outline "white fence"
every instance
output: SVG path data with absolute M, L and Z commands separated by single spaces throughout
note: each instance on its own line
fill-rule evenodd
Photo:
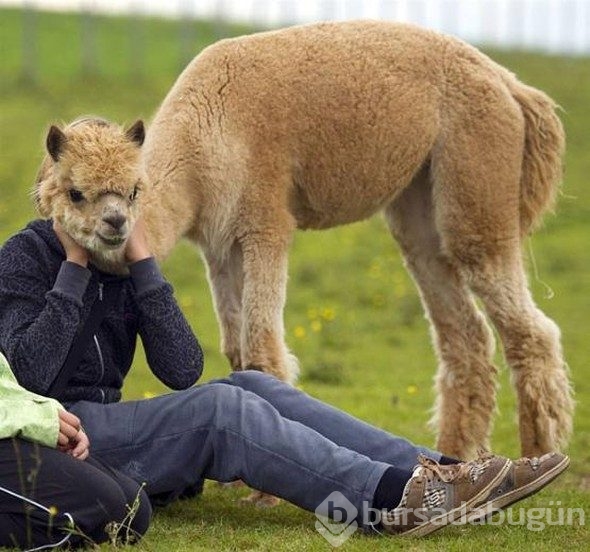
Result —
M 371 18 L 413 22 L 431 28 L 459 36 L 475 44 L 577 55 L 590 55 L 590 0 L 0 0 L 0 4 L 38 9 L 77 10 L 101 13 L 131 13 L 135 15 L 158 15 L 175 18 L 202 18 L 253 23 L 259 27 L 273 27 L 313 21 Z

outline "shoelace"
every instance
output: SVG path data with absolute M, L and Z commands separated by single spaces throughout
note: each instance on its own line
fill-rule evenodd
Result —
M 479 448 L 477 451 L 477 460 L 483 461 L 487 460 L 492 459 L 495 455 L 488 450 L 483 448 Z
M 454 464 L 441 466 L 438 462 L 421 454 L 418 457 L 418 461 L 423 469 L 423 474 L 427 479 L 428 481 L 432 481 L 436 476 L 446 483 L 450 483 L 460 478 L 464 478 L 469 477 L 470 468 L 471 466 L 467 463 Z

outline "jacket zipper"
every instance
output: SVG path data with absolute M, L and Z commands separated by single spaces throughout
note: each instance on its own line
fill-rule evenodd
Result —
M 94 334 L 93 338 L 95 345 L 99 358 L 100 368 L 101 366 L 101 371 L 98 382 L 96 384 L 101 394 L 102 402 L 103 404 L 105 401 L 105 395 L 104 391 L 99 385 L 102 381 L 104 377 L 105 373 L 104 359 L 102 353 L 98 339 L 96 334 Z M 98 298 L 99 301 L 103 301 L 103 290 L 104 284 L 99 281 L 98 286 L 99 293 Z

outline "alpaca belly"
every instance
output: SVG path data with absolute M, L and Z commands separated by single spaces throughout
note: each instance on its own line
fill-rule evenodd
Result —
M 413 143 L 411 153 L 404 147 L 391 146 L 384 148 L 365 149 L 358 151 L 338 147 L 322 149 L 322 155 L 311 159 L 293 174 L 293 183 L 289 199 L 290 210 L 297 222 L 298 229 L 320 229 L 347 224 L 369 218 L 389 204 L 407 186 L 423 164 L 428 155 L 431 140 L 427 139 L 421 144 Z M 389 144 L 397 144 L 397 140 L 392 140 Z
M 365 219 L 370 217 L 387 205 L 404 186 L 400 185 L 392 185 L 370 188 L 360 183 L 348 185 L 346 188 L 328 189 L 324 187 L 313 189 L 306 187 L 295 185 L 290 198 L 289 208 L 297 223 L 297 227 L 301 229 L 324 229 L 347 224 Z

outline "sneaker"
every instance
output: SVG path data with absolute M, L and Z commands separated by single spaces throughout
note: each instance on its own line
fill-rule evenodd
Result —
M 525 457 L 513 462 L 504 479 L 489 494 L 468 516 L 468 521 L 474 521 L 482 518 L 498 510 L 506 507 L 539 491 L 567 469 L 570 461 L 569 457 L 561 453 L 553 452 L 539 457 L 529 458 Z
M 471 462 L 443 465 L 420 454 L 419 462 L 404 489 L 401 502 L 398 507 L 387 512 L 382 518 L 381 523 L 384 530 L 391 534 L 409 536 L 423 536 L 443 527 L 460 517 L 469 514 L 475 505 L 480 505 L 485 499 L 505 478 L 513 463 L 509 459 L 497 456 L 487 455 Z

